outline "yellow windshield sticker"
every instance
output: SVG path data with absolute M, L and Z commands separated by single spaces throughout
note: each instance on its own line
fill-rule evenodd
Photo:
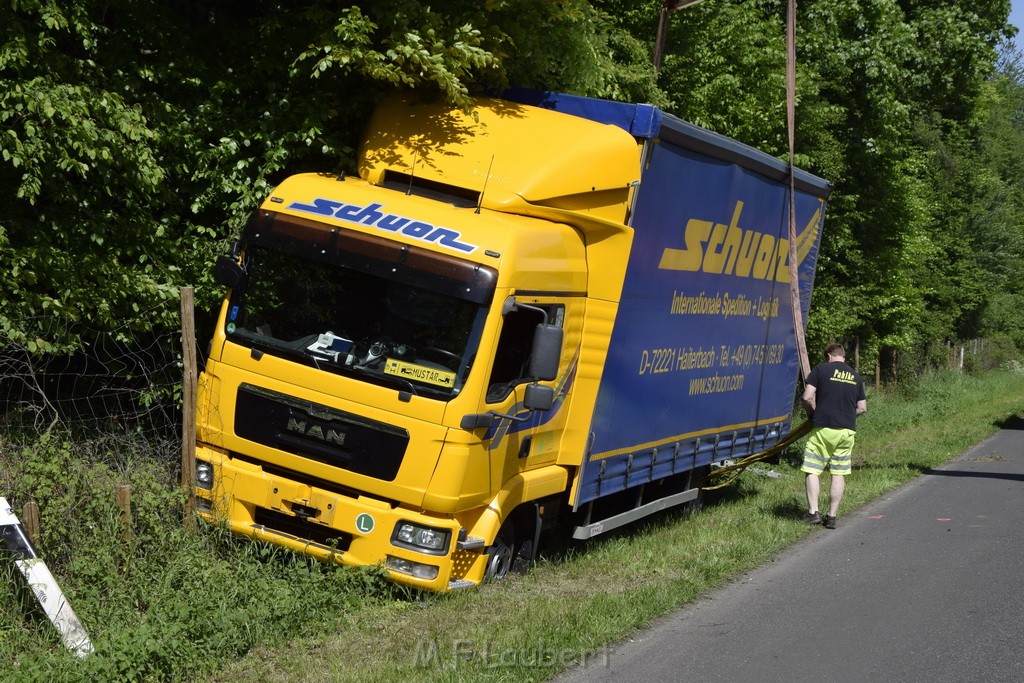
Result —
M 404 362 L 395 359 L 387 358 L 384 370 L 385 374 L 393 375 L 407 379 L 450 388 L 454 387 L 456 375 L 455 373 Z

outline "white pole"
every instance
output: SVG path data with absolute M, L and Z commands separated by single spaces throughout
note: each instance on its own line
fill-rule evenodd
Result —
M 5 543 L 9 552 L 15 557 L 15 563 L 51 622 L 57 629 L 66 648 L 79 658 L 83 658 L 93 651 L 93 646 L 87 634 L 45 563 L 37 554 L 15 514 L 4 497 L 0 497 L 0 535 Z

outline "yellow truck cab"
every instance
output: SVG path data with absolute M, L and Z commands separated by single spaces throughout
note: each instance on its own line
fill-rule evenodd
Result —
M 356 177 L 303 174 L 284 180 L 252 216 L 236 249 L 216 262 L 217 277 L 228 289 L 198 390 L 196 504 L 201 516 L 243 534 L 347 565 L 382 565 L 397 582 L 437 591 L 474 586 L 532 562 L 541 533 L 561 518 L 575 520 L 575 536 L 584 538 L 697 496 L 701 476 L 715 461 L 775 444 L 786 432 L 796 378 L 792 325 L 778 299 L 788 296 L 788 242 L 754 212 L 774 210 L 782 184 L 778 161 L 732 142 L 725 154 L 720 139 L 649 107 L 523 91 L 519 99 L 479 100 L 471 112 L 402 96 L 383 103 L 368 125 Z M 666 148 L 699 179 L 701 162 L 750 176 L 708 218 L 661 185 L 672 180 L 660 161 Z M 827 184 L 801 174 L 801 281 L 807 306 Z M 635 220 L 652 166 L 660 179 L 650 184 L 664 205 L 642 241 Z M 767 391 L 760 368 L 768 368 L 773 400 L 757 399 L 765 408 L 734 410 L 729 405 Z M 733 389 L 693 394 L 694 378 L 713 389 L 727 366 Z M 736 297 L 766 302 L 768 315 L 739 314 Z M 709 311 L 714 304 L 732 306 L 734 321 Z M 646 340 L 618 340 L 647 328 Z M 650 282 L 651 270 L 674 286 Z M 739 366 L 720 358 L 738 351 Z M 717 277 L 739 285 L 703 284 Z M 703 203 L 709 190 L 691 189 Z

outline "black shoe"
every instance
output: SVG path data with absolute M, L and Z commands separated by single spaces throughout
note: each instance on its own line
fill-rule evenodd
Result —
M 805 514 L 804 519 L 803 517 L 805 523 L 812 526 L 820 525 L 822 522 L 822 518 L 819 512 Z
M 837 520 L 836 516 L 826 516 L 824 519 L 824 524 L 825 528 L 830 529 L 836 529 L 837 524 Z

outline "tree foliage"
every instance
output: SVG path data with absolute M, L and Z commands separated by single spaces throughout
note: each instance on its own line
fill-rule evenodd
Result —
M 1013 260 L 995 264 L 993 235 L 1021 234 L 1023 224 L 1006 203 L 1023 178 L 1006 164 L 995 174 L 996 158 L 986 140 L 1000 129 L 1003 139 L 994 148 L 1005 149 L 1024 132 L 1003 109 L 993 109 L 995 91 L 1006 97 L 1005 76 L 995 71 L 999 49 L 1011 50 L 1007 0 L 972 3 L 923 0 L 804 0 L 798 3 L 797 163 L 833 182 L 810 322 L 811 347 L 837 339 L 857 340 L 871 353 L 885 347 L 918 354 L 931 344 L 993 333 L 991 305 L 1006 310 L 1004 291 L 1013 277 L 992 277 L 1006 269 L 1017 273 Z M 743 2 L 707 2 L 672 15 L 669 55 L 660 81 L 681 116 L 785 157 L 784 72 L 785 0 L 751 0 Z M 649 9 L 646 27 L 652 34 L 658 8 Z
M 143 325 L 174 325 L 175 307 L 156 305 L 175 296 L 178 285 L 195 283 L 200 304 L 210 306 L 219 294 L 208 282 L 207 264 L 275 183 L 293 171 L 349 169 L 362 123 L 382 92 L 400 87 L 432 91 L 466 106 L 470 95 L 510 84 L 542 86 L 595 95 L 641 98 L 655 93 L 649 62 L 626 31 L 615 30 L 603 15 L 583 0 L 452 2 L 439 9 L 431 3 L 405 0 L 339 3 L 317 1 L 285 5 L 264 1 L 216 4 L 138 0 L 63 2 L 27 0 L 15 3 L 0 30 L 0 181 L 7 209 L 0 217 L 0 289 L 3 300 L 0 328 L 7 337 L 47 350 L 78 341 L 46 334 L 37 315 L 56 313 L 103 329 L 147 310 L 159 310 Z
M 425 90 L 467 107 L 471 96 L 516 85 L 655 104 L 672 113 L 786 158 L 784 0 L 711 0 L 669 15 L 665 57 L 659 74 L 651 61 L 662 4 L 656 0 L 456 0 L 441 4 L 412 0 L 276 3 L 18 0 L 0 27 L 0 180 L 6 208 L 0 215 L 0 328 L 5 336 L 44 350 L 77 343 L 73 335 L 52 336 L 39 321 L 52 312 L 102 329 L 133 318 L 143 327 L 174 325 L 176 287 L 194 283 L 201 306 L 211 307 L 220 293 L 208 282 L 208 264 L 267 192 L 290 172 L 350 170 L 362 123 L 383 93 L 398 88 Z M 833 182 L 810 326 L 812 347 L 833 339 L 859 339 L 866 350 L 917 351 L 940 341 L 1000 334 L 1024 346 L 1020 267 L 1024 258 L 1021 61 L 1006 23 L 1009 0 L 802 0 L 798 6 L 797 163 Z

